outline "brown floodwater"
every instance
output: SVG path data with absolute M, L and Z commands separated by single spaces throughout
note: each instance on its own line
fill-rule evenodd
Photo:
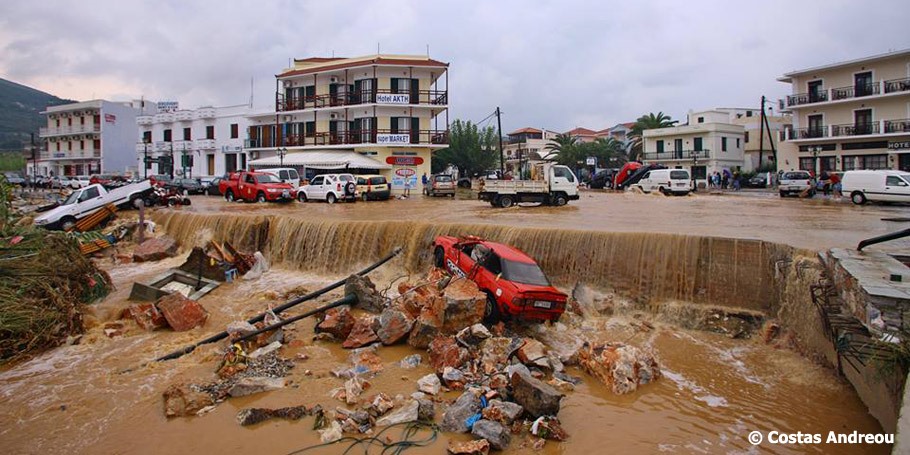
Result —
M 313 321 L 297 323 L 288 335 L 305 343 L 301 348 L 282 347 L 282 356 L 309 355 L 291 371 L 291 388 L 227 401 L 201 417 L 165 419 L 161 394 L 171 383 L 212 381 L 223 344 L 208 345 L 178 360 L 142 366 L 148 361 L 220 330 L 231 321 L 245 319 L 281 302 L 282 292 L 299 286 L 311 290 L 361 268 L 396 246 L 405 246 L 405 253 L 371 275 L 381 289 L 391 281 L 426 268 L 428 240 L 442 233 L 475 233 L 517 244 L 540 260 L 544 269 L 566 293 L 578 281 L 586 282 L 630 309 L 612 317 L 589 316 L 574 328 L 533 326 L 519 329 L 532 335 L 581 334 L 592 340 L 625 341 L 655 351 L 665 376 L 629 395 L 617 395 L 575 367 L 567 370 L 585 381 L 566 397 L 558 417 L 571 437 L 565 443 L 548 442 L 542 453 L 755 453 L 746 437 L 751 430 L 812 433 L 843 432 L 877 433 L 882 431 L 850 386 L 829 370 L 789 350 L 766 345 L 758 337 L 739 339 L 681 328 L 676 314 L 656 303 L 738 306 L 771 314 L 789 304 L 789 313 L 812 315 L 811 306 L 771 289 L 787 279 L 780 266 L 803 252 L 782 245 L 813 250 L 851 246 L 861 239 L 902 228 L 902 224 L 880 220 L 908 212 L 904 206 L 863 206 L 825 201 L 785 200 L 766 194 L 711 195 L 671 198 L 646 195 L 588 192 L 565 208 L 523 207 L 496 210 L 462 192 L 456 200 L 422 198 L 351 204 L 229 204 L 216 197 L 194 197 L 192 206 L 150 214 L 163 229 L 187 245 L 212 235 L 241 245 L 262 247 L 277 266 L 257 280 L 241 280 L 223 285 L 199 301 L 212 314 L 205 327 L 188 332 L 144 332 L 130 322 L 125 337 L 106 338 L 100 323 L 114 319 L 126 305 L 131 285 L 182 263 L 185 255 L 156 263 L 116 265 L 102 259 L 118 290 L 92 309 L 92 326 L 78 345 L 59 347 L 22 362 L 0 368 L 0 447 L 11 453 L 288 453 L 320 442 L 309 417 L 297 422 L 276 420 L 243 428 L 234 419 L 241 408 L 322 404 L 328 410 L 343 405 L 329 394 L 344 383 L 329 372 L 348 360 L 339 344 L 313 341 Z M 400 369 L 398 360 L 416 351 L 405 345 L 379 348 L 385 366 L 366 393 L 410 394 L 430 368 Z M 889 453 L 887 446 L 771 446 L 765 442 L 762 453 Z M 467 440 L 469 436 L 440 433 L 435 443 L 413 453 L 441 453 L 450 439 Z M 515 437 L 506 453 L 527 453 L 524 437 Z M 639 333 L 630 320 L 652 320 L 655 330 Z M 341 296 L 336 292 L 291 313 L 302 311 Z M 881 247 L 906 250 L 906 242 Z M 443 395 L 449 402 L 459 395 L 453 391 Z M 338 445 L 319 453 L 340 453 Z M 800 284 L 787 292 L 805 293 Z

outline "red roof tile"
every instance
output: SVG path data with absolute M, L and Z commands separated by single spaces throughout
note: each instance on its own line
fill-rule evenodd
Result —
M 511 135 L 515 135 L 525 133 L 537 134 L 542 132 L 541 130 L 529 127 L 525 127 L 507 134 Z

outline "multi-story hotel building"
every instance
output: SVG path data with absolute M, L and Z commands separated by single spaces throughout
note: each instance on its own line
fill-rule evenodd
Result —
M 844 171 L 858 169 L 900 169 L 910 171 L 910 49 L 817 67 L 787 73 L 777 80 L 791 84 L 792 94 L 786 97 L 785 105 L 793 114 L 793 127 L 785 132 L 778 166 L 780 170 L 800 169 L 817 171 L 828 170 Z
M 157 107 L 138 117 L 135 122 L 141 131 L 140 139 L 135 144 L 135 163 L 141 176 L 161 174 L 167 175 L 193 177 L 221 175 L 247 167 L 247 154 L 243 149 L 244 137 L 248 124 L 247 116 L 252 112 L 248 105 L 218 107 L 202 107 L 192 110 L 180 109 L 177 102 L 148 103 Z
M 92 100 L 83 102 L 48 107 L 42 114 L 47 117 L 47 126 L 40 128 L 39 135 L 43 143 L 44 151 L 40 152 L 35 166 L 29 169 L 37 169 L 37 175 L 65 175 L 70 176 L 103 173 L 124 173 L 131 166 L 135 165 L 133 148 L 138 136 L 138 131 L 135 120 L 140 111 L 139 101 L 129 102 L 114 102 L 103 100 Z
M 422 56 L 386 55 L 371 55 L 357 58 L 308 58 L 294 61 L 294 66 L 277 74 L 275 111 L 250 116 L 247 146 L 254 167 L 266 167 L 280 164 L 297 167 L 306 176 L 327 172 L 382 173 L 391 181 L 393 190 L 403 190 L 408 180 L 415 189 L 422 174 L 429 174 L 432 151 L 448 146 L 448 76 L 448 64 Z
M 745 131 L 744 126 L 731 123 L 731 117 L 745 113 L 739 110 L 721 109 L 689 113 L 687 124 L 673 127 L 643 130 L 643 162 L 661 164 L 671 168 L 688 169 L 695 180 L 706 183 L 706 175 L 726 169 L 731 172 L 742 169 L 745 163 L 744 147 Z
M 533 165 L 543 160 L 551 154 L 547 147 L 552 141 L 558 133 L 544 129 L 526 127 L 509 133 L 503 145 L 503 157 L 505 165 L 505 171 L 517 178 L 522 174 L 528 174 Z

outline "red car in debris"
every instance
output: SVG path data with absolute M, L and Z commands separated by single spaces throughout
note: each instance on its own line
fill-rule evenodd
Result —
M 230 174 L 228 179 L 219 182 L 219 189 L 229 202 L 236 200 L 263 202 L 270 201 L 277 201 L 290 202 L 297 198 L 297 192 L 291 184 L 282 182 L 278 177 L 273 174 L 264 172 L 252 172 L 243 171 Z
M 433 241 L 435 266 L 448 270 L 451 273 L 474 281 L 488 296 L 485 317 L 487 322 L 495 322 L 500 319 L 513 318 L 540 321 L 557 321 L 565 310 L 567 295 L 553 287 L 534 259 L 514 247 L 473 237 L 458 238 L 449 236 L 439 236 Z

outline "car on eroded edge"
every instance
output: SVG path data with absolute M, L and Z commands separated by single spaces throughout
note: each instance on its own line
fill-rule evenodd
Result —
M 433 241 L 434 253 L 434 264 L 457 276 L 472 280 L 487 296 L 487 303 L 485 309 L 485 322 L 492 323 L 500 319 L 519 319 L 535 321 L 557 321 L 565 310 L 568 296 L 554 287 L 534 260 L 523 252 L 511 246 L 470 236 L 462 238 L 447 236 L 439 236 Z

